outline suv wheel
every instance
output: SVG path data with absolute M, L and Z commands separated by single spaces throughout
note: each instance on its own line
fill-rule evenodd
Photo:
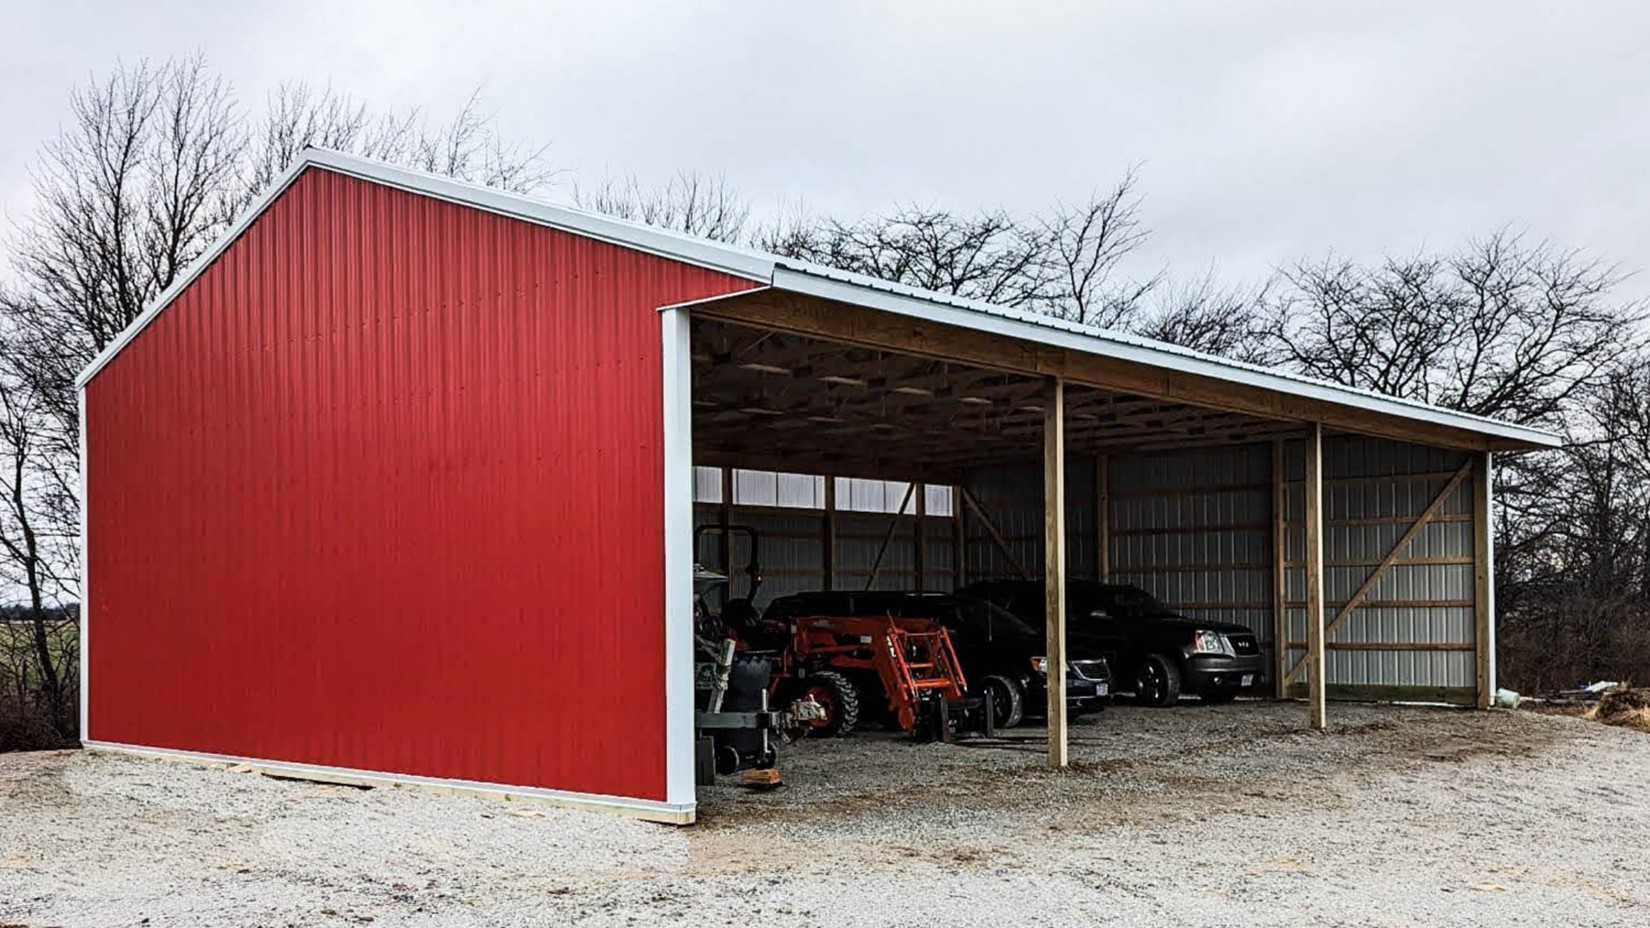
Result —
M 1136 699 L 1139 704 L 1161 708 L 1175 705 L 1178 701 L 1181 689 L 1181 676 L 1177 664 L 1170 658 L 1161 654 L 1152 654 L 1143 661 L 1138 673 L 1135 690 Z
M 1001 728 L 1011 728 L 1020 724 L 1024 714 L 1025 693 L 1023 687 L 1015 680 L 1005 675 L 987 675 L 981 681 L 977 690 L 983 695 L 986 691 L 992 694 L 995 726 Z

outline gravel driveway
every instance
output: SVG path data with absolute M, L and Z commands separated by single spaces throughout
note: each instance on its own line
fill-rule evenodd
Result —
M 702 799 L 702 824 L 688 830 L 520 803 L 393 789 L 364 790 L 287 781 L 173 762 L 73 753 L 0 756 L 0 925 L 625 925 L 880 926 L 895 925 L 1642 925 L 1650 923 L 1650 790 L 1650 736 L 1569 718 L 1432 709 L 1332 706 L 1335 734 L 1307 734 L 1301 705 L 1243 704 L 1153 711 L 1122 706 L 1075 730 L 1071 770 L 1045 771 L 1035 729 L 997 744 L 915 746 L 890 736 L 794 744 L 783 755 L 788 790 L 759 795 L 719 786 Z

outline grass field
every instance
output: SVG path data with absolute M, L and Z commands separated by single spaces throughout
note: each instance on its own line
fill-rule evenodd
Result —
M 49 642 L 60 678 L 62 701 L 54 705 L 42 690 L 40 672 L 31 622 L 0 619 L 0 751 L 33 750 L 68 747 L 73 744 L 78 710 L 78 627 L 72 619 L 59 619 L 48 623 Z
M 23 620 L 0 619 L 0 685 L 13 692 L 19 683 L 26 687 L 35 686 L 39 672 L 31 623 Z M 60 619 L 48 623 L 48 634 L 54 660 L 65 676 L 73 675 L 78 669 L 78 624 L 72 620 Z

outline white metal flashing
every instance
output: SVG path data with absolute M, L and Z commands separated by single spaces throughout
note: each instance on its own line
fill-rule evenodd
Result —
M 245 764 L 256 772 L 282 777 L 358 785 L 398 787 L 413 786 L 509 800 L 530 799 L 568 808 L 621 814 L 641 819 L 676 825 L 693 824 L 696 816 L 694 805 L 596 794 L 337 767 L 107 742 L 86 741 L 87 749 L 145 757 L 208 764 Z
M 1484 452 L 1484 458 L 1482 486 L 1476 488 L 1476 505 L 1484 507 L 1489 523 L 1483 556 L 1485 560 L 1484 568 L 1492 580 L 1487 584 L 1488 602 L 1487 640 L 1482 646 L 1487 648 L 1487 688 L 1492 700 L 1498 689 L 1497 639 L 1498 635 L 1495 602 L 1495 511 L 1493 487 L 1495 460 L 1494 453 Z
M 80 586 L 78 626 L 79 645 L 77 665 L 79 697 L 78 712 L 78 737 L 84 743 L 90 739 L 89 726 L 89 631 L 88 560 L 88 505 L 86 403 L 86 390 L 82 387 L 77 390 L 79 462 L 78 468 L 80 516 L 79 525 L 79 546 Z
M 663 474 L 665 698 L 666 708 L 666 801 L 692 808 L 696 800 L 694 752 L 694 675 L 693 602 L 694 598 L 693 501 L 694 478 L 691 427 L 691 339 L 687 309 L 676 309 L 660 313 L 663 355 Z

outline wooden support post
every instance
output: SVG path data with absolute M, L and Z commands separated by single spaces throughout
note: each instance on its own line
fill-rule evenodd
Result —
M 1493 462 L 1490 452 L 1480 452 L 1473 455 L 1474 591 L 1477 707 L 1485 710 L 1491 706 L 1496 686 L 1493 569 L 1493 522 L 1492 518 L 1493 490 Z
M 875 559 L 865 583 L 864 590 L 870 591 L 874 587 L 887 551 L 899 526 L 901 516 L 911 500 L 913 491 L 917 484 L 910 482 L 895 512 L 891 516 L 888 530 L 879 548 Z
M 1102 452 L 1096 456 L 1095 478 L 1096 519 L 1096 578 L 1103 583 L 1110 582 L 1110 523 L 1109 456 Z
M 836 520 L 837 511 L 836 494 L 837 477 L 825 476 L 824 507 L 822 515 L 822 562 L 823 584 L 822 589 L 830 591 L 835 589 L 835 572 Z
M 921 593 L 925 588 L 926 562 L 926 486 L 920 482 L 913 484 L 915 517 L 913 562 L 914 568 L 914 589 Z
M 953 576 L 952 591 L 958 590 L 966 584 L 966 528 L 960 488 L 952 487 L 952 536 Z
M 1280 438 L 1272 442 L 1273 514 L 1272 534 L 1274 567 L 1273 574 L 1273 634 L 1274 656 L 1273 664 L 1275 698 L 1281 699 L 1286 696 L 1288 683 L 1286 676 L 1288 666 L 1287 581 L 1287 503 L 1285 476 L 1285 441 Z
M 1065 502 L 1064 385 L 1061 379 L 1053 378 L 1044 407 L 1044 478 L 1045 500 L 1044 577 L 1046 592 L 1046 625 L 1048 760 L 1050 767 L 1066 767 L 1068 762 L 1066 695 L 1065 599 L 1066 559 Z
M 1315 730 L 1327 729 L 1326 708 L 1326 678 L 1323 566 L 1324 529 L 1323 524 L 1323 480 L 1322 425 L 1313 422 L 1306 438 L 1305 461 L 1305 512 L 1306 620 L 1308 635 L 1307 671 L 1309 676 L 1310 724 Z

